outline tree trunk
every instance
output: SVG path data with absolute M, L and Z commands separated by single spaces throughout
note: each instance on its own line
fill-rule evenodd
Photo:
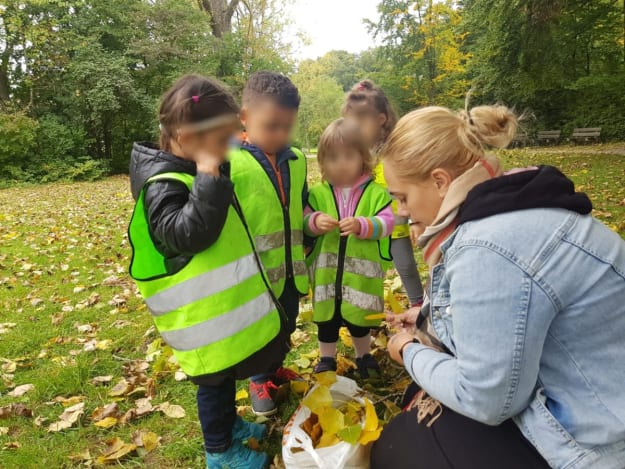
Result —
M 211 27 L 213 35 L 218 38 L 222 38 L 224 34 L 230 33 L 232 29 L 232 18 L 240 0 L 198 0 L 198 4 L 201 10 L 205 11 L 210 17 Z
M 8 65 L 9 53 L 5 52 L 0 59 L 0 104 L 5 104 L 9 102 L 10 98 L 10 86 L 8 72 Z

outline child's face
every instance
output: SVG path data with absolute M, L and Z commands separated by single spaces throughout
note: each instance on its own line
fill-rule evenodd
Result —
M 383 134 L 383 127 L 386 121 L 386 117 L 385 114 L 374 112 L 376 111 L 362 112 L 356 112 L 348 111 L 344 117 L 355 122 L 359 128 L 361 133 L 369 148 L 371 148 L 381 141 Z
M 231 124 L 227 124 L 211 130 L 200 132 L 181 133 L 178 139 L 178 143 L 183 153 L 181 156 L 185 156 L 191 159 L 200 153 L 209 154 L 220 160 L 225 160 L 228 152 L 231 141 L 240 130 L 240 126 L 236 121 Z
M 274 154 L 286 147 L 289 143 L 291 134 L 297 118 L 298 109 L 293 109 L 282 106 L 270 99 L 261 99 L 259 102 L 243 107 L 241 111 L 241 121 L 246 130 L 247 136 L 250 142 L 257 146 L 266 153 Z
M 326 157 L 323 166 L 323 172 L 327 180 L 333 185 L 341 187 L 350 187 L 363 175 L 363 157 L 357 149 L 342 146 L 335 149 Z

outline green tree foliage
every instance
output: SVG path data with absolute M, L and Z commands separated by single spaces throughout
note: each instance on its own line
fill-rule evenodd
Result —
M 280 12 L 283 5 L 276 0 L 252 0 L 230 2 L 235 6 L 230 17 L 219 21 L 230 28 L 215 35 L 214 17 L 203 7 L 203 3 L 220 3 L 188 0 L 0 0 L 0 120 L 12 124 L 6 129 L 7 141 L 0 148 L 0 163 L 15 159 L 22 162 L 10 171 L 0 171 L 0 178 L 39 181 L 61 178 L 88 178 L 105 171 L 126 171 L 132 141 L 156 137 L 158 125 L 155 111 L 160 95 L 180 75 L 193 72 L 217 76 L 238 91 L 251 73 L 262 68 L 288 72 L 292 70 L 290 46 L 282 37 L 286 19 Z M 20 149 L 11 145 L 12 141 L 24 141 Z
M 465 44 L 472 56 L 469 66 L 469 75 L 478 94 L 486 101 L 498 100 L 532 112 L 536 118 L 535 126 L 545 128 L 565 128 L 575 126 L 602 126 L 606 138 L 625 138 L 625 99 L 622 90 L 625 79 L 625 60 L 624 41 L 625 9 L 622 1 L 606 0 L 520 0 L 513 2 L 498 0 L 465 0 L 463 15 L 465 28 L 469 33 Z
M 331 77 L 324 74 L 316 74 L 308 68 L 306 64 L 302 64 L 299 71 L 293 76 L 293 80 L 300 92 L 302 100 L 299 112 L 298 124 L 295 135 L 296 143 L 308 149 L 316 146 L 320 136 L 326 126 L 340 115 L 340 111 L 344 97 L 343 88 Z
M 383 0 L 378 7 L 381 15 L 378 24 L 370 23 L 371 32 L 383 41 L 383 51 L 393 63 L 395 73 L 401 82 L 400 87 L 406 91 L 404 101 L 414 106 L 429 104 L 453 105 L 459 102 L 466 92 L 468 83 L 465 77 L 465 67 L 470 55 L 462 50 L 465 34 L 461 28 L 461 13 L 458 3 L 451 0 L 440 1 L 428 0 Z

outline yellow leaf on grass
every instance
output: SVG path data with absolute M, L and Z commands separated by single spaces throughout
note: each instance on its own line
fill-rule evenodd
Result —
M 144 448 L 146 452 L 150 452 L 159 446 L 160 444 L 161 437 L 155 433 L 150 431 L 142 430 L 136 430 L 132 435 L 132 442 L 138 447 Z
M 120 397 L 125 395 L 129 393 L 134 389 L 134 385 L 128 382 L 125 378 L 121 378 L 118 382 L 109 392 L 109 396 L 114 397 Z
M 248 390 L 242 389 L 236 392 L 235 399 L 236 401 L 243 400 L 249 398 L 249 395 L 247 391 Z
M 328 407 L 321 409 L 318 413 L 319 422 L 325 434 L 335 434 L 339 431 L 345 427 L 344 414 L 338 410 L 332 407 Z
M 106 417 L 101 420 L 100 420 L 93 424 L 98 427 L 107 429 L 117 424 L 118 420 L 116 417 Z
M 26 384 L 15 387 L 12 391 L 8 392 L 7 395 L 13 397 L 19 397 L 34 389 L 34 385 L 29 383 L 30 384 Z
M 319 411 L 325 407 L 330 407 L 333 401 L 332 397 L 328 388 L 323 386 L 319 386 L 303 399 L 302 404 L 309 408 L 313 413 L 319 413 Z
M 116 437 L 111 439 L 106 442 L 107 446 L 102 455 L 97 458 L 96 462 L 99 464 L 103 464 L 112 463 L 117 461 L 128 454 L 137 449 L 135 444 L 124 443 L 120 438 Z
M 77 422 L 84 412 L 84 402 L 81 402 L 73 406 L 66 408 L 64 412 L 60 416 L 58 421 L 50 424 L 47 431 L 50 432 L 57 432 L 71 427 L 75 423 Z
M 169 402 L 165 402 L 155 407 L 155 410 L 159 410 L 169 418 L 183 418 L 186 414 L 184 409 L 179 405 L 170 404 Z

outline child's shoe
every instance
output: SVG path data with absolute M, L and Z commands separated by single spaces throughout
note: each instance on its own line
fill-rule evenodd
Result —
M 250 381 L 249 388 L 249 392 L 253 411 L 255 415 L 266 416 L 274 415 L 277 411 L 276 399 L 279 387 L 268 377 L 265 380 L 257 382 Z
M 331 357 L 321 357 L 319 361 L 315 366 L 313 371 L 315 374 L 324 372 L 328 371 L 332 371 L 336 372 L 337 368 L 337 362 L 335 358 Z
M 255 451 L 245 446 L 239 441 L 233 440 L 232 444 L 225 452 L 219 453 L 214 453 L 206 452 L 206 463 L 207 469 L 263 469 L 267 466 L 269 459 L 267 454 Z
M 294 381 L 305 381 L 303 377 L 294 371 L 288 368 L 281 367 L 273 374 L 272 379 L 273 383 L 280 386 L 289 382 Z
M 237 415 L 232 432 L 232 440 L 245 441 L 250 438 L 254 438 L 259 441 L 265 437 L 267 433 L 267 429 L 265 425 L 249 422 Z
M 375 359 L 371 354 L 368 353 L 359 358 L 356 359 L 356 363 L 358 368 L 358 372 L 361 379 L 367 379 L 371 377 L 378 377 L 381 375 L 381 371 L 379 365 Z

